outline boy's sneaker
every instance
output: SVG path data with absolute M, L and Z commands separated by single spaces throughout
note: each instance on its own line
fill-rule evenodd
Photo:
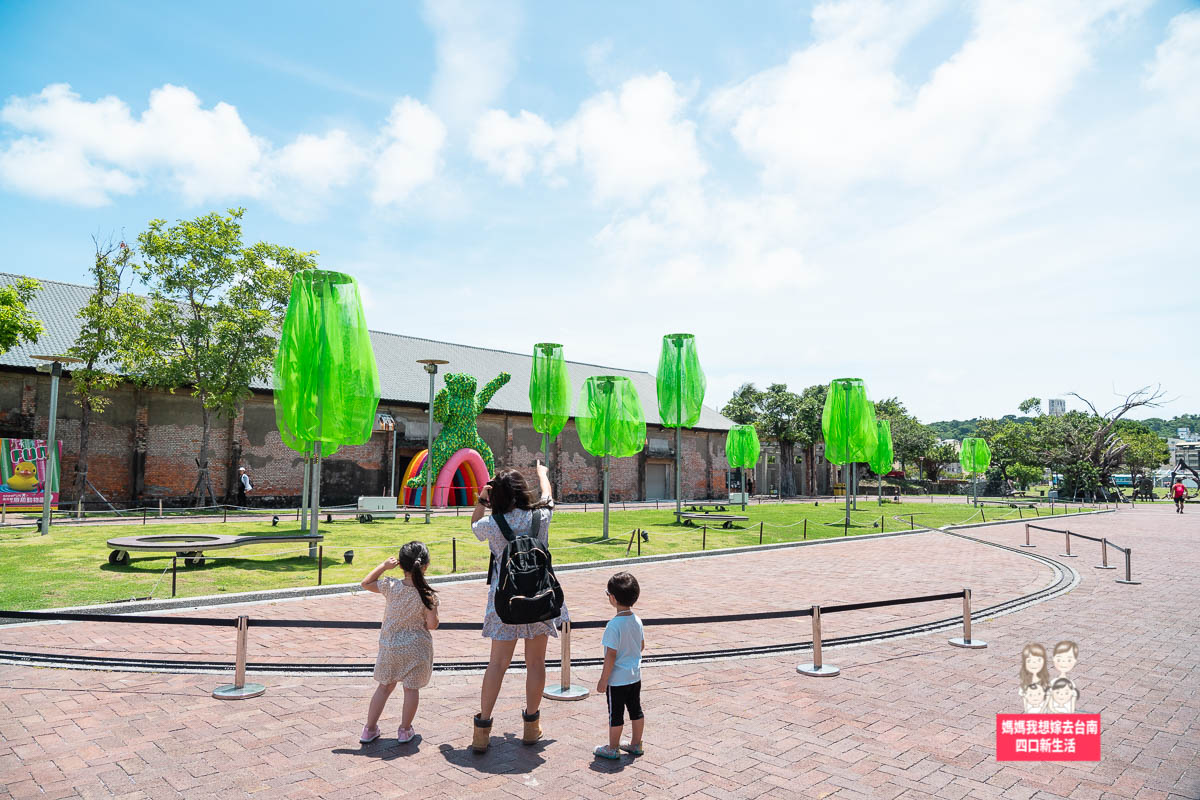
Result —
M 636 745 L 630 743 L 628 744 L 622 744 L 619 749 L 633 756 L 640 756 L 644 754 L 643 746 L 640 743 Z
M 621 756 L 621 752 L 620 750 L 607 745 L 596 746 L 593 752 L 595 756 L 611 760 L 619 760 Z
M 406 727 L 401 725 L 398 730 L 398 741 L 401 745 L 407 743 L 413 739 L 416 735 L 415 729 L 411 726 Z
M 380 732 L 378 726 L 372 727 L 364 726 L 364 727 L 360 736 L 360 744 L 367 744 L 379 738 Z

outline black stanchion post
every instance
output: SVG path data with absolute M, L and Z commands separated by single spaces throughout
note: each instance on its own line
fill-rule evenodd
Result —
M 173 556 L 172 559 L 172 582 L 171 595 L 173 599 L 176 595 L 177 577 L 177 557 Z
M 884 518 L 885 520 L 885 515 L 881 515 L 880 526 L 881 532 L 885 532 L 885 525 Z
M 706 536 L 707 526 L 706 524 L 702 526 L 702 551 L 706 549 Z
M 1133 581 L 1131 575 L 1131 548 L 1125 548 L 1125 580 L 1117 579 L 1116 582 L 1118 583 L 1130 585 L 1139 585 L 1140 581 Z
M 456 537 L 452 537 L 452 573 L 455 573 L 457 568 Z
M 763 542 L 764 523 L 761 520 L 760 523 L 759 544 L 761 545 Z
M 642 532 L 641 529 L 637 529 L 637 544 L 638 556 L 641 557 Z
M 227 506 L 223 506 L 223 523 L 227 522 L 228 507 Z
M 143 525 L 146 525 L 147 513 L 145 508 L 143 508 Z
M 802 531 L 803 533 L 803 537 L 806 541 L 807 537 L 807 517 L 803 521 Z
M 323 545 L 318 546 L 318 586 L 321 586 L 323 581 Z

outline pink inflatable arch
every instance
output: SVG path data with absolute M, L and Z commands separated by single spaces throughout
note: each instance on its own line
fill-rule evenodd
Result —
M 472 504 L 479 490 L 491 477 L 481 456 L 476 450 L 469 448 L 457 450 L 446 462 L 436 478 L 433 497 L 433 505 L 437 507 L 446 507 L 455 472 L 462 468 L 468 484 L 468 495 Z M 474 480 L 469 479 L 473 476 Z

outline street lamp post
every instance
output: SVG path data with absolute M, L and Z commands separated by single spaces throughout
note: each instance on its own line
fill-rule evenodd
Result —
M 425 469 L 426 477 L 424 494 L 425 516 L 425 524 L 431 524 L 432 479 L 433 461 L 432 453 L 433 437 L 432 427 L 434 422 L 433 416 L 435 381 L 439 365 L 446 365 L 449 361 L 438 359 L 421 359 L 416 362 L 423 364 L 425 370 L 429 375 L 429 397 L 427 443 L 427 451 L 425 463 Z
M 63 369 L 63 365 L 81 363 L 81 359 L 68 356 L 54 355 L 33 355 L 34 359 L 47 362 L 39 371 L 48 371 L 51 376 L 51 386 L 48 429 L 46 467 L 43 484 L 43 508 L 41 522 L 41 535 L 48 535 L 50 528 L 50 509 L 51 501 L 50 478 L 54 471 L 60 468 L 59 459 L 55 440 L 59 382 Z

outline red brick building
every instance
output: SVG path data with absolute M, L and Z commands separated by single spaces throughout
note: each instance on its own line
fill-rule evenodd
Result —
M 498 392 L 478 422 L 479 432 L 495 453 L 497 466 L 531 470 L 540 451 L 540 435 L 533 430 L 527 394 L 532 358 L 528 355 L 372 331 L 382 390 L 377 429 L 367 444 L 343 448 L 322 463 L 322 499 L 328 504 L 351 503 L 360 495 L 392 495 L 411 457 L 426 446 L 428 378 L 417 358 L 447 359 L 436 381 L 440 390 L 445 372 L 464 372 L 475 376 L 480 386 L 504 370 L 514 377 Z M 111 393 L 112 404 L 91 423 L 88 476 L 97 490 L 117 505 L 162 499 L 169 504 L 185 502 L 195 486 L 201 429 L 200 405 L 185 387 L 171 393 L 123 385 Z M 73 344 L 80 328 L 77 315 L 92 290 L 88 287 L 44 280 L 30 308 L 47 329 L 37 344 L 22 346 L 0 356 L 0 436 L 44 439 L 48 429 L 50 377 L 36 372 L 33 354 L 62 354 Z M 300 494 L 302 458 L 282 444 L 275 423 L 270 381 L 258 386 L 234 419 L 217 418 L 211 435 L 213 490 L 220 496 L 233 497 L 237 466 L 246 466 L 254 485 L 251 501 L 260 505 L 297 503 Z M 647 447 L 637 456 L 612 461 L 610 492 L 616 500 L 671 499 L 674 491 L 674 431 L 660 426 L 653 374 L 568 362 L 572 391 L 577 393 L 587 375 L 604 374 L 626 375 L 636 384 L 647 419 Z M 707 406 L 696 428 L 683 431 L 683 496 L 693 499 L 727 496 L 727 467 L 724 450 L 729 421 Z M 582 449 L 571 420 L 551 448 L 555 496 L 564 501 L 597 500 L 601 489 L 601 460 Z M 63 503 L 73 502 L 73 473 L 78 450 L 80 412 L 67 373 L 61 383 L 56 436 L 63 444 Z M 0 273 L 0 285 L 11 283 L 21 276 Z M 94 494 L 84 498 L 89 508 L 100 501 Z M 389 420 L 395 421 L 394 431 L 384 430 Z

